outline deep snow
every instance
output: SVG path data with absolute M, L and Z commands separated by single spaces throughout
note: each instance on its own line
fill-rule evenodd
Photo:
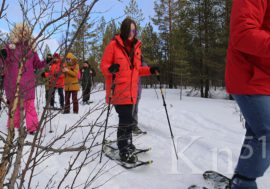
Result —
M 139 147 L 150 147 L 153 149 L 146 154 L 142 154 L 138 157 L 144 160 L 154 160 L 153 164 L 141 167 L 131 170 L 126 170 L 119 166 L 115 166 L 115 162 L 109 161 L 106 167 L 108 169 L 113 168 L 108 173 L 97 179 L 92 187 L 97 186 L 113 176 L 115 176 L 100 188 L 104 189 L 171 189 L 184 189 L 193 184 L 208 186 L 203 180 L 201 174 L 206 170 L 213 169 L 225 174 L 230 177 L 233 173 L 233 169 L 236 163 L 245 131 L 242 122 L 240 122 L 239 110 L 235 102 L 223 99 L 207 99 L 196 97 L 190 97 L 184 96 L 180 102 L 179 90 L 165 90 L 166 101 L 175 141 L 178 150 L 179 160 L 176 160 L 171 140 L 168 124 L 159 89 L 143 89 L 142 96 L 139 107 L 139 125 L 141 129 L 147 131 L 147 135 L 139 136 L 134 138 L 134 144 Z M 95 103 L 88 105 L 80 105 L 79 115 L 72 114 L 58 115 L 53 121 L 53 125 L 54 134 L 50 134 L 46 135 L 45 140 L 49 141 L 58 132 L 73 124 L 90 108 L 101 102 L 104 102 L 104 90 L 91 95 L 91 99 Z M 42 173 L 37 177 L 40 184 L 39 188 L 43 188 L 46 180 L 50 178 L 55 172 L 61 173 L 61 169 L 66 165 L 72 155 L 70 154 L 64 154 L 52 158 L 44 165 L 40 166 L 39 169 L 44 169 Z M 265 189 L 270 188 L 269 170 L 264 177 L 258 180 L 258 185 L 260 189 Z M 0 117 L 1 127 L 1 131 L 6 132 L 6 113 L 2 112 Z M 78 180 L 83 183 L 91 171 L 91 167 L 83 170 L 83 171 Z M 73 134 L 71 142 L 76 143 L 77 137 L 85 137 L 85 132 L 82 130 Z M 118 118 L 114 110 L 113 110 L 109 120 L 109 124 L 113 125 L 117 124 Z M 44 88 L 40 86 L 37 90 L 38 94 L 38 99 L 42 99 L 44 95 Z M 214 97 L 225 97 L 224 91 L 220 90 L 212 93 Z M 110 128 L 108 132 L 109 138 L 115 140 L 115 128 Z M 95 115 L 99 115 L 94 113 L 84 122 L 90 122 L 95 119 Z M 39 102 L 39 114 L 44 103 L 44 100 Z M 103 158 L 104 163 L 108 160 L 105 156 Z M 27 140 L 32 140 L 31 136 L 27 136 Z M 48 134 L 49 129 L 45 130 Z

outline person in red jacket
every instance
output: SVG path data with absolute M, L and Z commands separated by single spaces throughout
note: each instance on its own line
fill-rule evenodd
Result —
M 132 113 L 133 105 L 136 104 L 138 92 L 138 80 L 139 76 L 147 76 L 159 72 L 159 67 L 141 67 L 141 42 L 136 37 L 137 31 L 136 22 L 129 18 L 126 18 L 121 25 L 121 31 L 120 35 L 116 35 L 107 46 L 103 55 L 100 67 L 102 72 L 105 77 L 106 93 L 106 101 L 109 102 L 109 97 L 111 93 L 111 85 L 115 83 L 111 104 L 113 104 L 119 117 L 119 124 L 117 134 L 117 143 L 121 160 L 130 163 L 136 162 L 137 158 L 135 154 L 133 154 L 135 147 L 132 143 L 132 134 L 133 122 Z
M 54 53 L 53 58 L 53 62 L 50 68 L 49 76 L 51 79 L 50 84 L 52 88 L 54 88 L 53 92 L 52 93 L 50 103 L 51 107 L 54 107 L 55 99 L 54 101 L 55 94 L 55 90 L 57 90 L 59 95 L 60 105 L 62 110 L 64 107 L 64 94 L 63 90 L 64 86 L 64 75 L 62 71 L 61 65 L 61 61 L 60 57 L 58 53 Z
M 263 176 L 270 164 L 270 76 L 270 1 L 264 0 L 235 0 L 233 3 L 230 24 L 230 39 L 227 54 L 226 75 L 226 84 L 227 92 L 233 96 L 240 108 L 246 121 L 246 134 L 239 159 L 229 188 L 234 189 L 257 189 L 256 178 Z

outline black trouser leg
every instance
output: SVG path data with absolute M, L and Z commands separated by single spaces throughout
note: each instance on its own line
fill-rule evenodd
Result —
M 118 113 L 119 119 L 119 124 L 117 134 L 117 143 L 119 150 L 120 153 L 126 153 L 128 149 L 128 148 L 132 143 L 132 130 L 133 124 L 132 111 L 133 105 L 115 105 L 116 112 Z
M 45 93 L 46 105 L 48 103 L 49 99 L 49 89 L 47 89 L 46 91 L 45 89 Z
M 79 110 L 78 101 L 77 95 L 78 91 L 72 91 L 72 95 L 73 107 L 73 111 L 74 113 L 78 113 Z
M 71 91 L 65 91 L 65 108 L 64 112 L 67 113 L 71 112 L 70 111 L 70 101 Z
M 64 95 L 63 88 L 58 88 L 59 99 L 61 108 L 64 108 Z
M 55 94 L 55 89 L 56 91 L 55 87 L 53 90 L 52 88 L 52 92 L 50 102 L 50 104 L 53 108 L 54 106 L 55 100 L 54 102 Z
M 90 97 L 90 93 L 91 87 L 90 85 L 86 85 L 83 89 L 83 102 L 85 102 L 89 101 Z

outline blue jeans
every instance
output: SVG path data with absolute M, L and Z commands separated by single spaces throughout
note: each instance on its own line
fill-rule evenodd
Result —
M 243 176 L 250 178 L 255 178 L 263 176 L 270 164 L 270 96 L 258 95 L 233 95 L 234 98 L 239 106 L 242 113 L 246 121 L 246 133 L 245 140 L 242 147 L 241 152 L 235 172 Z

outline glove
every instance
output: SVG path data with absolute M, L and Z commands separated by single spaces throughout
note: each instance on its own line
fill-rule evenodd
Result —
M 45 72 L 44 72 L 41 74 L 42 78 L 46 78 Z
M 49 56 L 49 57 L 46 58 L 46 62 L 47 64 L 51 64 L 53 59 L 53 58 Z
M 113 63 L 108 69 L 110 73 L 114 74 L 120 71 L 119 70 L 120 65 L 116 63 Z
M 151 66 L 150 69 L 151 74 L 155 74 L 160 73 L 160 70 L 158 66 Z
M 0 52 L 0 59 L 1 57 L 4 61 L 5 60 L 7 56 L 7 52 L 6 49 L 1 49 Z

